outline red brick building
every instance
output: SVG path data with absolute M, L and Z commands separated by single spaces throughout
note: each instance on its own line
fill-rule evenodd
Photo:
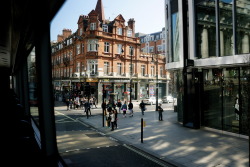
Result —
M 85 84 L 88 83 L 97 90 L 91 95 L 98 97 L 98 101 L 101 101 L 103 87 L 107 91 L 106 98 L 110 98 L 111 93 L 115 93 L 115 99 L 119 98 L 123 100 L 129 100 L 130 84 L 132 79 L 132 99 L 138 99 L 154 95 L 156 70 L 156 66 L 158 65 L 159 83 L 165 83 L 166 79 L 165 64 L 165 56 L 158 54 L 158 63 L 151 64 L 152 55 L 148 54 L 142 54 L 141 49 L 140 38 L 135 37 L 135 20 L 131 18 L 126 23 L 126 21 L 121 14 L 119 15 L 111 21 L 105 19 L 102 1 L 98 0 L 95 11 L 94 9 L 87 15 L 80 15 L 78 21 L 78 27 L 77 31 L 73 33 L 68 29 L 64 29 L 62 35 L 58 35 L 57 42 L 52 44 L 52 57 L 54 89 L 60 93 L 68 95 L 72 93 L 84 95 L 83 89 Z M 161 96 L 165 95 L 164 92 Z

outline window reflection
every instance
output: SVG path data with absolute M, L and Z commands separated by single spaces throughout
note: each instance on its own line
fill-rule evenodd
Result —
M 215 1 L 213 0 L 211 1 L 207 1 L 196 4 L 196 11 L 197 15 L 196 19 L 197 25 L 197 43 L 196 41 L 197 47 L 197 57 L 200 58 L 206 58 L 216 56 L 216 26 L 215 7 Z
M 170 62 L 175 62 L 179 61 L 179 50 L 180 46 L 179 41 L 179 17 L 178 13 L 174 13 L 173 15 L 172 13 L 172 53 L 173 57 L 172 55 L 172 61 Z
M 250 52 L 249 48 L 250 48 L 249 40 L 250 24 L 250 1 L 244 0 L 236 0 L 236 18 L 237 42 L 237 50 L 238 54 L 243 54 L 248 53 Z
M 27 58 L 28 78 L 29 96 L 29 102 L 31 115 L 34 119 L 37 124 L 38 126 L 39 124 L 39 118 L 38 109 L 37 88 L 37 79 L 36 68 L 36 64 L 35 49 L 33 49 L 29 56 Z
M 220 10 L 219 8 L 220 14 L 220 19 L 219 17 L 220 25 L 220 52 L 221 50 L 220 56 L 226 56 L 233 55 L 233 20 L 232 9 L 233 11 L 232 4 L 232 0 L 220 0 L 220 6 L 219 4 Z

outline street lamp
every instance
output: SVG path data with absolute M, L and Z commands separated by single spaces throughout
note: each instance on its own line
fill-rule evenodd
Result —
M 156 57 L 156 59 L 153 58 L 153 54 L 152 56 L 152 60 L 151 63 L 155 63 L 156 65 L 156 106 L 155 111 L 158 111 L 158 86 L 159 88 L 158 81 L 158 54 L 156 52 L 156 40 L 155 43 L 155 54 L 154 54 Z
M 133 76 L 132 71 L 132 60 L 133 52 L 133 48 L 134 47 L 130 46 L 130 55 L 131 57 L 130 62 L 131 60 L 130 65 L 130 102 L 132 102 L 132 74 Z

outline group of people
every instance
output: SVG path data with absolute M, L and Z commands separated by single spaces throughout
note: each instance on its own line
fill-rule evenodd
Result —
M 74 109 L 83 109 L 86 113 L 91 115 L 91 111 L 90 109 L 95 107 L 96 109 L 97 107 L 97 99 L 93 96 L 88 99 L 87 97 L 83 97 L 77 96 L 73 98 L 67 98 L 66 100 L 67 110 Z
M 102 108 L 106 117 L 106 125 L 111 128 L 112 131 L 117 128 L 118 113 L 122 113 L 124 118 L 127 117 L 127 111 L 129 112 L 128 115 L 129 117 L 133 117 L 133 103 L 130 101 L 127 105 L 127 103 L 128 102 L 124 101 L 123 105 L 120 99 L 116 102 L 117 103 L 110 101 L 107 103 L 106 104 L 106 99 L 102 104 Z M 159 116 L 159 121 L 163 121 L 163 111 L 164 111 L 160 103 L 159 104 L 158 108 Z M 141 110 L 142 115 L 144 115 L 144 113 L 146 110 L 146 105 L 142 100 L 140 104 L 139 103 L 139 107 Z

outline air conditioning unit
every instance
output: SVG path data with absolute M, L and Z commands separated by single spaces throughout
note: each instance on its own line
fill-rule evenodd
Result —
M 122 76 L 126 76 L 125 72 L 124 74 L 123 72 Z
M 150 75 L 146 74 L 143 76 L 147 77 Z
M 108 75 L 110 76 L 113 76 L 113 73 L 111 72 L 110 71 Z

